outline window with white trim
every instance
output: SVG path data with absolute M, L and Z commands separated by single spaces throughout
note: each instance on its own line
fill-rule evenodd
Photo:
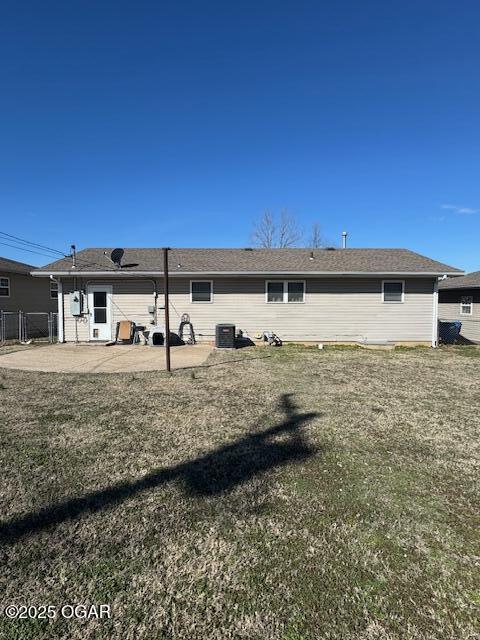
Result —
M 213 302 L 213 282 L 209 280 L 191 280 L 190 284 L 191 302 L 196 303 L 209 303 Z
M 460 313 L 462 315 L 472 315 L 473 311 L 473 296 L 461 296 Z
M 50 280 L 50 298 L 53 299 L 58 299 L 58 281 L 54 280 Z
M 10 279 L 7 277 L 1 277 L 0 280 L 0 297 L 9 297 L 10 295 Z
M 274 280 L 276 281 L 266 281 L 266 303 L 305 303 L 305 281 L 300 280 L 284 281 Z
M 382 282 L 382 301 L 385 303 L 404 303 L 405 284 L 403 280 L 387 280 Z

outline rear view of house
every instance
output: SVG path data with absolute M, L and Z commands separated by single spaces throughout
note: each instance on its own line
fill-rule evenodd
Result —
M 461 335 L 465 340 L 476 343 L 480 343 L 480 270 L 457 278 L 448 278 L 440 282 L 439 287 L 439 319 L 445 321 L 460 321 L 462 325 L 461 331 Z
M 248 249 L 173 249 L 169 252 L 171 329 L 175 330 L 183 313 L 189 314 L 199 340 L 213 341 L 217 323 L 232 323 L 252 336 L 262 330 L 272 330 L 286 341 L 317 342 L 385 342 L 435 345 L 437 340 L 437 281 L 443 275 L 462 275 L 462 271 L 405 249 Z M 121 263 L 115 265 L 110 258 L 111 249 L 97 248 L 79 251 L 75 264 L 67 257 L 32 272 L 38 278 L 55 277 L 59 284 L 59 341 L 107 341 L 112 339 L 117 321 L 128 319 L 146 327 L 163 323 L 162 249 L 126 249 Z

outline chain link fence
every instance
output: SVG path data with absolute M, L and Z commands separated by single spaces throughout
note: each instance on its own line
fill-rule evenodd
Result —
M 0 311 L 0 345 L 9 342 L 27 342 L 31 340 L 53 343 L 57 341 L 58 333 L 58 314 L 53 312 L 10 312 Z

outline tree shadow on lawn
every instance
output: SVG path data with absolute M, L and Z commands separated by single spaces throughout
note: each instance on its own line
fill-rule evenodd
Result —
M 186 494 L 193 497 L 212 496 L 228 492 L 252 478 L 279 466 L 304 460 L 316 454 L 316 449 L 306 441 L 302 431 L 305 424 L 321 414 L 315 413 L 299 413 L 289 394 L 283 394 L 279 401 L 286 418 L 280 423 L 262 431 L 253 433 L 188 462 L 154 471 L 136 481 L 121 483 L 49 506 L 25 516 L 0 524 L 0 543 L 5 545 L 14 543 L 21 538 L 83 515 L 108 509 L 135 495 L 174 480 L 183 482 Z

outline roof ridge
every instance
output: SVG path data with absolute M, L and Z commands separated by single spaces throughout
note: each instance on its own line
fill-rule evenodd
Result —
M 245 249 L 250 249 L 258 251 L 322 251 L 331 249 L 331 247 L 266 247 L 256 247 L 243 246 L 239 247 L 167 247 L 172 251 L 176 250 L 197 251 L 245 251 Z M 345 248 L 339 247 L 332 247 L 341 251 L 405 251 L 422 255 L 417 252 L 407 248 L 401 247 L 349 247 Z M 159 246 L 157 247 L 123 247 L 127 251 L 136 251 L 151 250 L 160 251 L 165 247 Z M 105 250 L 115 248 L 115 246 L 110 247 L 86 247 L 77 251 L 77 254 L 82 251 L 93 250 Z
M 26 263 L 2 256 L 0 256 L 0 261 L 3 261 L 29 268 L 37 268 L 36 266 L 29 263 Z

